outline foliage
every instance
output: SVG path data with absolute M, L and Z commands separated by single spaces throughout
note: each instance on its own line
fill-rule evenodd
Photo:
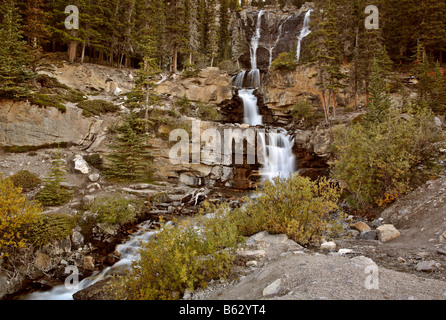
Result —
M 101 155 L 99 154 L 90 154 L 92 155 L 88 155 L 84 156 L 84 160 L 90 165 L 100 170 L 102 169 L 103 163 L 103 159 Z
M 265 182 L 262 188 L 257 191 L 255 200 L 249 200 L 242 208 L 234 210 L 231 214 L 231 218 L 238 227 L 240 233 L 247 237 L 264 230 L 276 234 L 286 234 L 293 240 L 302 245 L 309 245 L 320 240 L 327 228 L 330 221 L 330 213 L 338 209 L 337 202 L 340 196 L 340 191 L 337 187 L 333 186 L 324 178 L 312 182 L 309 178 L 297 174 L 287 179 L 277 177 L 270 181 Z
M 313 106 L 308 101 L 304 100 L 298 100 L 292 108 L 291 113 L 292 117 L 297 120 L 303 119 L 306 120 L 311 119 L 314 115 L 314 111 L 315 113 Z
M 66 172 L 65 165 L 61 158 L 60 152 L 58 152 L 53 162 L 49 175 L 44 179 L 45 183 L 43 188 L 37 195 L 35 199 L 45 206 L 57 206 L 62 205 L 68 202 L 71 197 L 72 192 L 63 187 L 62 183 L 66 181 L 64 176 Z
M 83 114 L 84 116 L 89 117 L 96 115 L 100 115 L 106 113 L 111 113 L 119 111 L 119 107 L 112 103 L 104 100 L 86 100 L 88 101 L 83 101 L 77 104 L 79 108 L 83 109 Z
M 99 223 L 104 223 L 110 225 L 117 225 L 122 226 L 128 223 L 134 222 L 138 214 L 142 210 L 142 205 L 141 201 L 134 200 L 125 198 L 120 196 L 111 196 L 94 199 L 94 202 L 87 207 L 88 210 L 96 215 L 96 221 Z
M 207 104 L 203 102 L 199 102 L 197 105 L 197 109 L 198 117 L 203 120 L 208 121 L 216 121 L 220 119 L 220 115 L 215 105 Z
M 278 57 L 273 61 L 271 65 L 271 69 L 276 70 L 281 69 L 294 71 L 297 67 L 296 56 L 295 52 L 282 52 L 284 53 L 280 53 Z
M 38 247 L 43 246 L 49 243 L 53 240 L 65 239 L 72 234 L 74 228 L 76 223 L 74 218 L 68 215 L 62 214 L 42 214 L 40 221 L 31 225 L 28 229 L 27 241 L 32 244 Z
M 63 113 L 65 113 L 66 109 L 65 105 L 60 102 L 60 100 L 59 96 L 49 95 L 37 93 L 33 95 L 31 100 L 31 104 L 37 105 L 41 107 L 53 107 L 59 110 Z
M 333 145 L 336 160 L 331 173 L 333 178 L 346 184 L 346 188 L 351 194 L 351 200 L 358 209 L 370 205 L 381 204 L 391 197 L 396 198 L 406 193 L 435 175 L 437 171 L 436 159 L 438 155 L 439 148 L 444 144 L 444 136 L 440 129 L 434 122 L 432 114 L 424 110 L 419 111 L 415 115 L 402 114 L 397 110 L 391 109 L 382 122 L 376 122 L 372 125 L 357 123 L 346 128 L 338 127 L 335 131 L 336 139 Z
M 18 9 L 13 0 L 3 0 L 0 9 L 0 72 L 0 96 L 4 98 L 17 99 L 21 99 L 26 98 L 29 94 L 29 88 L 26 82 L 33 77 L 33 73 L 26 67 L 28 56 L 26 49 L 26 43 L 23 39 L 21 28 L 21 18 Z
M 27 226 L 38 222 L 40 218 L 41 206 L 35 203 L 26 200 L 25 196 L 21 194 L 21 188 L 15 187 L 11 179 L 7 178 L 3 179 L 0 175 L 0 256 L 7 255 L 9 250 L 23 247 L 27 244 L 26 240 L 27 232 Z
M 192 105 L 190 101 L 186 95 L 185 95 L 181 98 L 180 98 L 176 101 L 175 102 L 175 108 L 176 106 L 179 110 L 181 114 L 188 115 L 192 112 Z
M 181 298 L 186 289 L 194 289 L 201 286 L 205 286 L 209 280 L 214 279 L 225 278 L 228 274 L 234 258 L 233 253 L 240 239 L 234 226 L 227 218 L 227 210 L 221 208 L 211 217 L 202 216 L 197 223 L 198 229 L 188 220 L 180 223 L 176 226 L 163 225 L 157 235 L 144 244 L 140 253 L 140 259 L 134 262 L 128 275 L 112 280 L 108 290 L 118 299 L 145 300 L 172 300 Z
M 116 129 L 116 134 L 113 142 L 108 146 L 114 151 L 106 156 L 108 161 L 105 174 L 108 178 L 115 179 L 119 181 L 142 181 L 151 178 L 150 164 L 152 158 L 148 149 L 150 147 L 147 143 L 147 137 L 145 133 L 146 124 L 142 119 L 138 118 L 136 114 L 132 113 L 124 119 L 124 123 Z
M 36 175 L 32 173 L 27 170 L 22 170 L 10 177 L 15 187 L 21 188 L 25 192 L 40 186 L 41 182 L 41 181 Z

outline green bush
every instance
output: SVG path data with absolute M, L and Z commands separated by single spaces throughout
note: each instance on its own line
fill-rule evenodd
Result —
M 349 200 L 358 209 L 376 205 L 383 206 L 428 180 L 435 177 L 438 172 L 438 166 L 436 162 L 440 150 L 444 145 L 444 135 L 439 127 L 433 122 L 433 117 L 429 112 L 423 111 L 414 115 L 402 114 L 398 111 L 392 109 L 382 122 L 376 122 L 372 125 L 365 121 L 353 124 L 348 127 L 338 127 L 335 131 L 335 141 L 333 145 L 335 160 L 331 172 L 332 178 L 343 183 L 351 194 Z
M 262 188 L 258 190 L 256 200 L 248 200 L 244 207 L 234 210 L 231 214 L 231 218 L 241 234 L 245 236 L 250 236 L 264 230 L 274 234 L 286 234 L 293 240 L 302 245 L 309 245 L 320 240 L 327 230 L 329 225 L 334 223 L 329 214 L 338 209 L 337 202 L 340 196 L 340 191 L 337 187 L 333 186 L 324 178 L 312 182 L 309 178 L 296 174 L 288 179 L 277 177 L 270 181 L 265 182 Z
M 295 103 L 291 110 L 291 114 L 294 119 L 298 120 L 303 119 L 303 120 L 307 120 L 313 117 L 315 112 L 313 107 L 310 103 L 305 100 L 300 100 Z
M 111 113 L 119 111 L 119 107 L 112 103 L 104 100 L 86 100 L 88 101 L 83 101 L 78 103 L 77 106 L 82 109 L 83 109 L 83 115 L 87 117 L 90 117 L 94 115 L 100 115 L 106 113 Z
M 241 239 L 237 233 L 237 228 L 229 220 L 225 209 L 221 208 L 210 218 L 202 216 L 198 222 L 198 228 L 188 220 L 180 223 L 176 226 L 162 226 L 162 231 L 154 238 L 145 243 L 140 253 L 140 259 L 134 263 L 129 274 L 111 281 L 108 290 L 116 299 L 147 300 L 174 300 L 182 297 L 186 289 L 192 290 L 198 287 L 203 287 L 212 279 L 219 279 L 227 277 L 234 260 L 234 252 Z
M 68 215 L 62 214 L 41 214 L 41 220 L 37 223 L 33 224 L 29 226 L 27 238 L 30 243 L 38 247 L 45 245 L 49 243 L 53 240 L 57 240 L 64 239 L 71 235 L 76 224 L 74 218 Z
M 272 62 L 271 67 L 271 69 L 276 70 L 282 69 L 294 71 L 297 67 L 296 56 L 295 52 L 283 52 L 279 54 L 279 56 Z
M 199 102 L 197 105 L 197 109 L 198 117 L 203 120 L 208 121 L 216 121 L 220 119 L 220 115 L 215 105 L 207 104 L 203 102 Z
M 66 109 L 65 105 L 61 103 L 61 98 L 57 95 L 51 95 L 43 94 L 37 93 L 39 94 L 34 94 L 32 98 L 31 99 L 31 104 L 40 106 L 41 107 L 53 107 L 59 110 L 63 113 L 65 113 Z
M 178 108 L 180 113 L 186 115 L 190 115 L 190 114 L 192 110 L 192 105 L 190 101 L 185 94 L 183 97 L 178 99 L 175 103 L 174 105 Z
M 126 224 L 134 221 L 141 210 L 143 205 L 141 201 L 133 200 L 124 198 L 120 196 L 114 196 L 112 197 L 106 197 L 98 198 L 90 205 L 87 208 L 89 211 L 97 215 L 95 220 L 99 223 L 103 223 L 111 226 L 116 225 L 122 226 Z
M 84 156 L 84 160 L 89 164 L 94 167 L 98 169 L 102 169 L 103 163 L 103 159 L 100 154 L 90 154 L 92 155 L 88 155 Z
M 10 177 L 15 187 L 19 187 L 23 189 L 22 190 L 26 192 L 37 187 L 41 185 L 41 180 L 34 174 L 26 170 L 21 170 L 14 175 Z

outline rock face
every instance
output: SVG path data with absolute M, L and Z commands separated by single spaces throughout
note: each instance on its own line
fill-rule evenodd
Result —
M 63 113 L 53 107 L 42 108 L 32 105 L 28 102 L 20 102 L 8 100 L 0 100 L 0 145 L 9 146 L 37 146 L 49 144 L 65 142 L 79 144 L 93 140 L 102 129 L 105 121 L 94 118 L 84 118 L 80 109 L 68 106 L 66 112 Z
M 58 68 L 56 74 L 49 74 L 50 76 L 54 76 L 62 83 L 74 88 L 85 92 L 94 91 L 112 94 L 126 93 L 132 90 L 134 77 L 131 71 L 120 69 L 114 69 L 94 64 L 87 64 L 85 63 L 81 65 L 69 64 L 64 65 L 62 68 Z
M 200 71 L 197 77 L 193 78 L 174 80 L 168 80 L 157 86 L 156 91 L 159 94 L 166 94 L 178 98 L 185 96 L 191 101 L 196 102 L 203 101 L 201 102 L 216 104 L 220 104 L 226 101 L 232 100 L 232 81 L 229 75 L 225 71 L 221 71 L 217 68 L 208 68 Z
M 311 8 L 304 5 L 300 10 L 294 7 L 286 7 L 282 9 L 275 7 L 265 7 L 261 21 L 259 46 L 257 52 L 257 64 L 259 69 L 268 69 L 271 61 L 275 59 L 282 52 L 289 52 L 296 49 L 299 35 L 303 24 L 305 12 Z M 237 14 L 236 18 L 237 24 L 243 31 L 247 44 L 250 42 L 256 30 L 257 20 L 259 14 L 259 10 L 255 8 L 248 8 Z M 242 66 L 248 69 L 251 67 L 250 54 L 247 47 L 244 54 L 240 59 Z

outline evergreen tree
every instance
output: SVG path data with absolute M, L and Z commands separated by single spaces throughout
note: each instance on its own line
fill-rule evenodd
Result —
M 20 29 L 20 25 L 21 19 L 19 15 L 18 10 L 13 0 L 3 0 L 0 9 L 0 61 L 0 97 L 6 98 L 19 99 L 27 96 L 29 89 L 25 82 L 32 78 L 32 74 L 25 66 L 28 60 L 26 52 L 26 43 L 23 39 Z
M 149 151 L 148 152 L 147 137 L 141 132 L 144 132 L 144 126 L 135 114 L 132 113 L 124 119 L 124 123 L 115 130 L 117 134 L 113 142 L 109 146 L 113 152 L 107 156 L 109 163 L 108 167 L 105 173 L 107 177 L 121 181 L 142 181 L 151 177 L 150 167 L 150 162 L 152 158 Z
M 66 173 L 65 164 L 61 157 L 60 151 L 57 151 L 56 157 L 53 161 L 51 169 L 49 175 L 45 180 L 44 188 L 40 191 L 36 198 L 42 205 L 47 206 L 57 206 L 62 205 L 68 202 L 70 198 L 72 193 L 68 190 L 63 187 L 61 183 L 66 182 L 65 176 Z

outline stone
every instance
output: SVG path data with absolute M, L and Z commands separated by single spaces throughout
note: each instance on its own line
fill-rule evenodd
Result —
M 90 173 L 90 169 L 87 162 L 84 159 L 81 155 L 76 155 L 73 161 L 74 161 L 75 167 L 73 168 L 77 171 L 78 171 L 83 174 L 87 174 Z
M 40 252 L 38 252 L 34 260 L 34 266 L 38 269 L 42 271 L 47 271 L 51 269 L 52 265 L 50 256 L 44 253 Z
M 91 256 L 85 256 L 84 258 L 83 256 L 83 261 L 82 265 L 83 269 L 91 271 L 94 271 L 95 269 L 95 259 Z
M 188 289 L 186 289 L 183 296 L 183 300 L 190 300 L 192 299 L 193 291 L 192 291 Z
M 360 232 L 366 231 L 370 231 L 371 229 L 366 223 L 362 222 L 358 222 L 356 223 L 351 227 L 354 229 Z
M 88 204 L 86 205 L 92 204 L 95 200 L 96 197 L 92 195 L 87 195 L 83 197 L 83 200 L 84 204 Z
M 444 255 L 446 255 L 446 246 L 443 247 L 438 249 L 437 252 L 438 253 Z
M 93 174 L 89 175 L 89 180 L 92 182 L 96 182 L 100 179 L 100 175 L 95 173 L 96 174 Z
M 82 234 L 78 231 L 73 231 L 72 235 L 71 236 L 71 240 L 72 244 L 74 247 L 76 249 L 80 247 L 84 244 L 84 238 Z
M 384 219 L 382 218 L 378 218 L 380 219 L 377 219 L 372 222 L 372 226 L 376 228 L 377 228 L 383 225 L 383 221 Z
M 265 257 L 266 255 L 266 251 L 264 250 L 242 250 L 237 254 L 241 257 L 249 261 L 255 260 L 259 260 Z
M 347 236 L 348 235 L 353 238 L 357 238 L 355 237 L 359 236 L 360 232 L 356 230 L 348 230 L 347 232 Z
M 377 231 L 375 230 L 370 230 L 368 231 L 362 231 L 359 236 L 359 239 L 364 240 L 376 240 L 377 238 Z
M 417 271 L 428 272 L 433 272 L 436 268 L 436 261 L 432 260 L 428 261 L 424 261 L 420 262 L 416 265 L 416 269 Z
M 335 250 L 336 248 L 336 243 L 331 241 L 329 242 L 325 242 L 321 244 L 321 249 L 326 250 Z
M 90 193 L 101 190 L 101 188 L 100 184 L 96 183 L 93 183 L 89 185 L 88 184 L 87 188 Z
M 264 297 L 272 295 L 278 294 L 281 288 L 282 283 L 282 279 L 278 279 L 266 287 L 263 291 L 263 295 Z
M 342 255 L 345 254 L 349 254 L 354 253 L 352 249 L 341 249 L 337 252 Z
M 256 267 L 258 266 L 258 262 L 255 260 L 250 260 L 252 261 L 248 261 L 246 264 L 247 267 Z
M 386 224 L 377 228 L 378 236 L 378 240 L 382 242 L 386 242 L 397 238 L 402 234 L 391 224 Z

